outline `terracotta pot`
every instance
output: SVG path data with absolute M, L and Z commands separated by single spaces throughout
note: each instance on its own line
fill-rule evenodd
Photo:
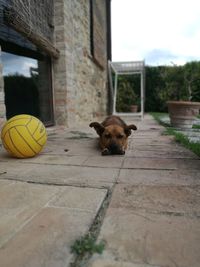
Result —
M 169 101 L 167 102 L 169 115 L 170 117 L 171 125 L 174 127 L 187 129 L 192 128 L 192 126 L 196 117 L 199 113 L 200 107 L 200 102 L 180 101 Z
M 130 111 L 133 112 L 133 113 L 138 111 L 138 105 L 131 105 L 130 107 Z

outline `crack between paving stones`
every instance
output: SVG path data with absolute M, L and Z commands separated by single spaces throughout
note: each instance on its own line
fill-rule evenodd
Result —
M 102 226 L 107 209 L 109 206 L 109 205 L 114 187 L 114 186 L 110 189 L 108 189 L 107 193 L 100 207 L 98 212 L 95 217 L 95 218 L 90 227 L 88 231 L 85 235 L 89 234 L 95 241 L 97 240 Z M 82 255 L 74 255 L 73 261 L 70 263 L 70 267 L 80 267 L 87 266 L 87 264 L 92 256 L 92 254 L 86 252 Z
M 194 212 L 194 213 L 185 212 L 181 212 L 167 211 L 157 211 L 155 212 L 150 212 L 153 214 L 164 215 L 168 216 L 181 217 L 185 217 L 199 219 L 200 217 L 200 215 Z
M 98 212 L 96 215 L 94 220 L 90 227 L 88 233 L 87 231 L 86 235 L 89 234 L 95 239 L 95 242 L 97 240 L 106 214 L 106 212 L 109 206 L 113 192 L 115 187 L 118 183 L 117 181 L 118 181 L 120 173 L 120 168 L 119 168 L 115 181 L 113 184 L 114 185 L 110 188 L 107 188 L 107 194 L 104 199 Z M 87 266 L 87 264 L 93 255 L 87 252 L 80 256 L 81 255 L 78 255 L 74 256 L 74 260 L 70 263 L 70 267 L 80 267 Z M 123 166 L 125 158 L 124 158 L 122 163 L 121 166 Z
M 121 170 L 119 169 L 130 170 L 162 170 L 176 170 L 179 168 L 155 168 L 151 167 L 147 168 L 142 168 L 134 167 L 136 168 L 130 167 L 132 168 L 128 167 L 124 168 L 124 159 L 120 167 L 118 167 L 112 166 L 114 167 L 106 166 L 101 166 L 95 165 L 91 166 L 89 165 L 85 165 L 79 164 L 81 165 L 67 164 L 60 164 L 50 163 L 52 164 L 46 163 L 42 163 L 26 162 L 22 162 L 25 164 L 41 165 L 56 166 L 66 166 L 88 168 L 92 168 L 109 169 L 114 169 Z M 7 172 L 2 172 L 4 173 L 0 173 L 1 176 Z M 198 160 L 197 158 L 196 160 Z
M 84 185 L 75 185 L 63 184 L 47 183 L 35 182 L 16 180 L 18 179 L 16 179 L 6 178 L 1 180 L 6 180 L 17 181 L 23 183 L 30 183 L 42 185 L 59 186 L 67 186 L 83 188 L 88 188 L 103 189 L 107 189 L 107 193 L 96 215 L 94 220 L 89 229 L 88 233 L 90 233 L 95 239 L 95 241 L 98 237 L 105 214 L 110 202 L 111 197 L 113 189 L 114 188 L 100 187 Z M 86 254 L 81 257 L 77 256 L 76 256 L 73 261 L 70 265 L 72 267 L 77 267 L 82 266 L 83 261 L 84 262 L 88 262 L 89 258 L 90 260 L 91 255 L 87 254 Z M 40 211 L 36 213 L 30 218 L 24 224 L 19 227 L 18 231 L 19 231 L 31 220 L 37 215 Z M 10 238 L 6 241 L 7 243 L 10 239 Z M 119 171 L 118 174 L 119 176 Z
M 93 185 L 95 186 L 90 185 L 78 184 L 62 183 L 43 182 L 33 181 L 27 181 L 19 179 L 13 178 L 2 178 L 4 179 L 0 179 L 0 180 L 11 181 L 19 182 L 24 183 L 40 185 L 55 186 L 61 187 L 63 186 L 84 188 L 88 188 L 101 189 L 105 189 L 109 190 L 111 188 L 108 186 L 97 186 Z M 112 184 L 114 183 L 109 183 Z
M 91 165 L 93 166 L 89 165 L 75 164 L 63 164 L 49 163 L 51 164 L 47 163 L 41 163 L 29 162 L 25 162 L 23 161 L 24 164 L 35 165 L 45 165 L 52 166 L 50 165 L 55 166 L 67 166 L 87 168 L 101 168 L 106 169 L 104 168 L 109 169 L 119 169 L 122 167 L 109 166 L 105 166 Z
M 160 171 L 174 171 L 179 169 L 177 168 L 122 168 L 122 170 L 148 170 L 146 171 L 150 170 L 154 170 L 157 171 L 155 170 Z
M 166 211 L 162 211 L 150 209 L 135 208 L 137 209 L 130 211 L 131 214 L 144 218 L 146 220 L 153 222 L 157 221 L 148 217 L 148 214 L 157 215 L 163 215 L 171 217 L 182 217 L 194 219 L 200 219 L 200 214 L 199 214 L 195 212 L 186 212 Z M 146 215 L 143 215 L 142 212 L 144 212 L 144 210 Z
M 148 159 L 146 160 L 151 159 L 162 159 L 160 160 L 164 159 L 163 160 L 167 159 L 176 160 L 174 159 L 181 160 L 199 160 L 198 158 L 194 158 L 190 156 L 186 157 L 181 157 L 181 158 L 177 156 L 176 158 L 176 156 L 172 157 L 163 157 L 163 158 L 158 156 L 154 157 L 156 156 L 150 156 L 146 157 L 142 156 L 138 155 L 140 156 L 130 156 L 126 158 L 132 159 L 131 158 L 135 159 L 136 158 Z

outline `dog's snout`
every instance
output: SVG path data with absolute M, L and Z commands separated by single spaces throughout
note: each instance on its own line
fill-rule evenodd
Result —
M 109 149 L 113 152 L 117 152 L 115 151 L 119 150 L 119 148 L 117 144 L 113 142 L 113 144 L 112 142 L 109 146 Z
M 119 146 L 119 145 L 114 142 L 112 142 L 109 146 L 108 148 L 111 153 L 114 154 L 120 154 L 121 155 L 125 153 Z

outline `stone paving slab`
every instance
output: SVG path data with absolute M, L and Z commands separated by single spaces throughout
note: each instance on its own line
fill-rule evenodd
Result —
M 155 122 L 156 123 L 148 124 L 148 123 L 145 117 L 145 124 L 143 123 L 144 121 L 143 121 L 137 125 L 136 123 L 136 125 L 138 129 L 138 132 L 136 131 L 137 134 L 139 134 L 139 131 L 146 133 L 151 134 L 151 131 L 154 135 L 157 131 L 157 133 L 162 133 L 165 129 L 164 127 L 159 125 Z
M 99 156 L 88 157 L 88 158 L 84 163 L 83 165 L 96 167 L 109 168 L 116 168 L 120 169 L 121 168 L 124 161 L 124 156 L 116 155 L 111 157 L 103 156 L 99 155 Z
M 94 214 L 86 212 L 75 211 L 62 208 L 45 208 L 36 216 L 11 240 L 0 249 L 0 258 L 2 266 L 11 267 L 23 267 L 21 266 L 36 267 L 46 266 L 53 267 L 67 267 L 72 259 L 72 254 L 70 254 L 70 247 L 75 239 L 83 235 L 87 232 L 94 218 Z
M 199 157 L 193 153 L 194 152 L 189 151 L 178 153 L 175 151 L 170 151 L 172 150 L 167 151 L 163 151 L 157 150 L 156 151 L 152 150 L 153 151 L 145 150 L 138 150 L 138 146 L 135 150 L 129 150 L 126 152 L 126 156 L 128 157 L 143 158 L 156 158 L 173 159 L 199 159 Z
M 164 151 L 169 152 L 169 151 L 178 153 L 182 153 L 183 152 L 187 153 L 188 150 L 182 146 L 175 144 L 173 146 L 170 144 L 164 144 L 166 143 L 160 144 L 151 144 L 145 145 L 141 143 L 141 144 L 136 142 L 132 142 L 131 144 L 130 142 L 130 149 L 141 151 Z
M 161 158 L 163 159 L 153 158 L 125 158 L 123 166 L 123 168 L 128 168 L 147 169 L 160 169 L 167 170 L 182 169 L 186 169 L 199 170 L 200 168 L 200 160 L 198 159 L 171 159 Z
M 200 218 L 200 185 L 190 186 L 169 185 L 167 186 L 161 185 L 153 186 L 138 186 L 127 184 L 117 184 L 114 191 L 110 205 L 110 208 L 121 208 L 135 210 L 135 209 L 139 210 L 148 211 L 148 213 L 157 213 L 173 215 L 178 216 L 187 216 L 196 218 Z
M 142 139 L 140 140 L 149 139 L 154 139 L 164 137 L 162 136 L 161 135 L 161 134 L 163 130 L 164 129 L 159 130 L 159 131 L 157 130 L 149 131 L 138 129 L 137 130 L 137 131 L 132 132 L 132 134 L 128 137 L 131 139 Z
M 104 221 L 99 238 L 105 240 L 107 246 L 102 256 L 98 256 L 101 260 L 108 259 L 120 261 L 126 261 L 136 263 L 154 265 L 162 267 L 178 267 L 176 266 L 186 267 L 190 266 L 195 267 L 199 267 L 200 257 L 199 251 L 200 237 L 200 229 L 199 218 L 190 218 L 183 216 L 178 216 L 159 214 L 153 214 L 135 209 L 115 208 L 110 208 Z
M 66 141 L 68 139 L 75 140 L 84 139 L 88 139 L 92 138 L 96 136 L 96 134 L 93 129 L 89 127 L 90 122 L 87 123 L 83 125 L 79 125 L 79 127 L 70 127 L 70 128 L 63 126 L 57 126 L 49 128 L 47 128 L 47 132 L 51 140 L 59 140 L 59 139 L 63 140 L 63 137 Z M 103 117 L 102 120 L 104 119 Z
M 0 174 L 0 179 L 9 179 L 22 181 L 36 183 L 62 185 L 74 185 L 78 186 L 99 187 L 112 187 L 118 176 L 119 172 L 118 168 L 83 167 L 85 166 L 71 166 L 44 164 L 31 164 L 17 163 L 19 161 L 8 164 L 4 164 L 3 169 L 4 174 Z
M 119 183 L 125 183 L 133 185 L 200 185 L 200 174 L 199 170 L 189 170 L 191 171 L 185 170 L 149 170 L 145 169 L 141 170 L 137 169 L 121 169 L 120 172 L 119 177 L 117 181 Z
M 147 138 L 142 139 L 140 138 L 129 138 L 129 144 L 131 140 L 131 144 L 132 146 L 130 147 L 137 148 L 135 147 L 146 146 L 155 146 L 153 145 L 157 146 L 161 143 L 159 142 L 154 141 L 154 139 L 151 139 L 147 137 Z M 168 145 L 167 143 L 166 145 Z
M 34 157 L 30 158 L 23 159 L 19 159 L 17 160 L 19 164 L 26 163 L 43 164 L 47 164 L 52 165 L 50 164 L 59 165 L 79 165 L 81 166 L 88 158 L 88 156 L 80 155 L 70 155 L 62 154 L 64 155 L 58 154 L 46 154 L 42 153 Z M 8 162 L 16 162 L 16 158 L 10 157 L 5 153 L 3 152 L 4 153 L 0 153 L 1 158 L 0 161 Z
M 89 265 L 89 267 L 160 267 L 158 266 L 146 264 L 144 264 L 132 263 L 123 261 L 107 260 L 103 260 L 95 259 L 97 260 L 92 260 Z
M 14 181 L 0 180 L 0 191 L 5 187 L 10 186 L 13 182 Z M 0 174 L 1 176 L 1 171 Z
M 86 188 L 75 187 L 71 186 L 66 186 L 68 187 L 64 187 L 61 193 L 56 195 L 53 199 L 48 202 L 48 207 L 58 207 L 63 208 L 67 207 L 69 209 L 92 212 L 95 214 L 97 213 L 107 193 L 106 189 Z
M 93 138 L 93 139 L 73 140 L 70 139 L 58 141 L 57 140 L 53 141 L 49 140 L 43 151 L 43 153 L 48 154 L 58 154 L 77 155 L 98 155 L 100 151 L 98 148 L 98 140 L 97 138 Z
M 8 240 L 14 236 L 18 232 L 21 227 L 26 224 L 28 220 L 36 214 L 40 208 L 46 204 L 57 192 L 58 194 L 59 188 L 57 187 L 53 187 L 37 185 L 33 185 L 31 186 L 25 183 L 15 182 L 11 182 L 7 181 L 8 186 L 0 187 L 0 247 Z
M 102 189 L 71 187 L 60 187 L 44 185 L 36 185 L 18 182 L 12 182 L 6 181 L 8 186 L 0 189 L 0 258 L 1 266 L 11 267 L 12 266 L 19 267 L 23 266 L 36 267 L 46 266 L 59 267 L 66 267 L 72 259 L 72 255 L 70 252 L 70 247 L 75 239 L 83 235 L 87 232 L 93 221 L 107 194 L 107 190 Z
M 171 144 L 175 143 L 174 138 L 173 136 L 161 135 L 161 133 L 157 131 L 152 133 L 153 132 L 146 133 L 145 131 L 145 133 L 141 131 L 140 131 L 136 134 L 134 134 L 129 137 L 131 139 L 144 141 L 147 140 L 150 142 L 160 143 L 162 142 L 167 144 Z

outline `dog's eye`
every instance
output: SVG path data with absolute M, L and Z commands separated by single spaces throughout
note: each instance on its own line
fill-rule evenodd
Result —
M 119 139 L 121 139 L 125 136 L 121 134 L 117 135 L 118 140 Z
M 105 138 L 109 139 L 110 137 L 111 139 L 111 134 L 107 133 L 109 134 L 105 134 Z

